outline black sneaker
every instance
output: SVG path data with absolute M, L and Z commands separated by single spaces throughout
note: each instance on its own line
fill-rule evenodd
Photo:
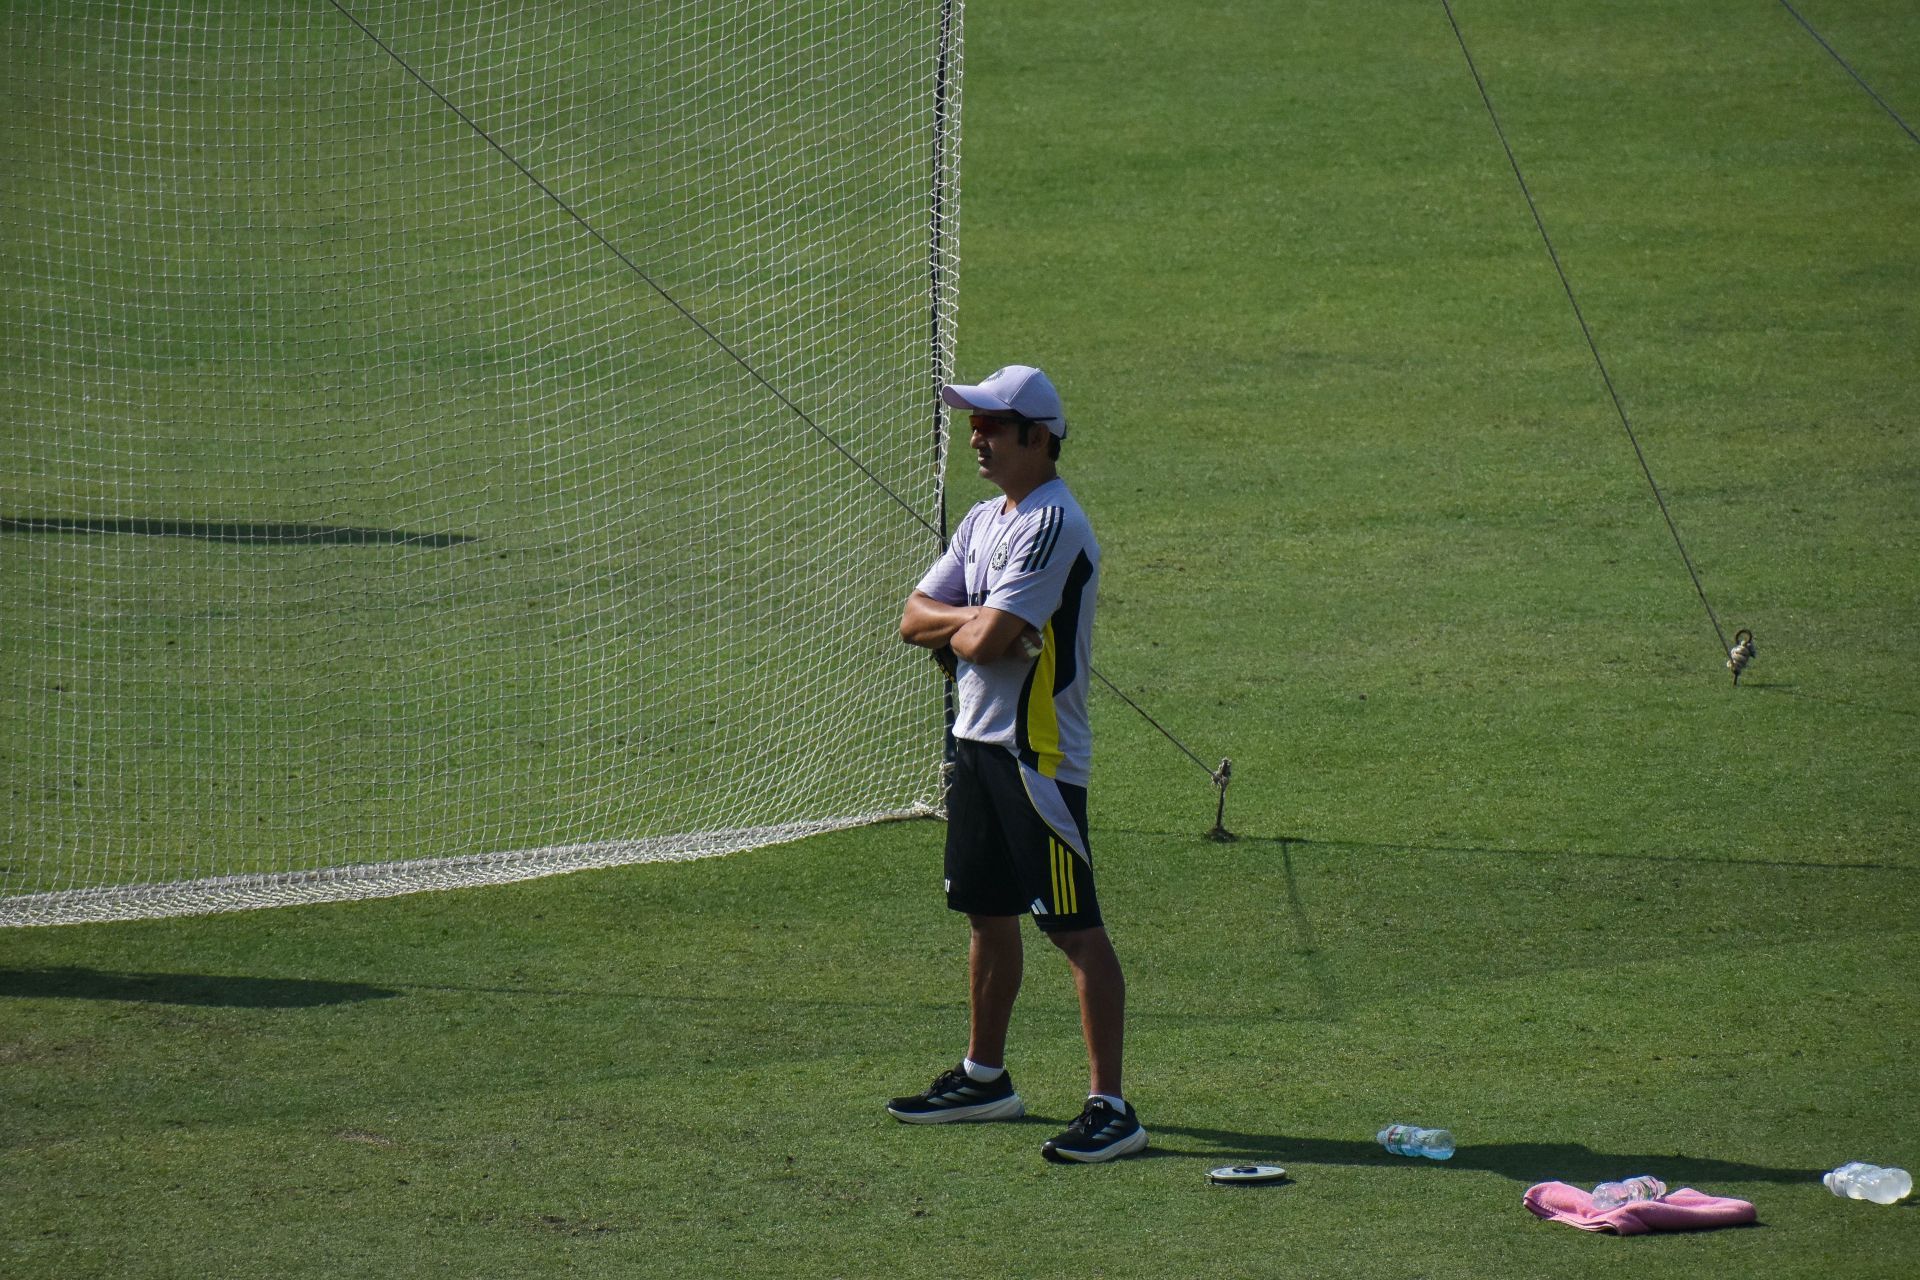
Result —
M 1024 1104 L 1012 1086 L 1010 1074 L 1005 1072 L 992 1083 L 980 1083 L 967 1075 L 962 1064 L 938 1077 L 924 1094 L 894 1098 L 888 1105 L 887 1111 L 900 1121 L 910 1123 L 936 1123 L 1014 1119 L 1024 1116 Z
M 1080 1116 L 1071 1123 L 1065 1132 L 1043 1144 L 1042 1155 L 1050 1161 L 1089 1163 L 1102 1162 L 1135 1153 L 1147 1147 L 1149 1138 L 1131 1105 L 1123 1115 L 1103 1099 L 1090 1098 Z

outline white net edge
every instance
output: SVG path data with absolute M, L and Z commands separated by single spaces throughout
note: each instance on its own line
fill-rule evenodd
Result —
M 504 884 L 577 872 L 649 863 L 680 862 L 729 855 L 856 827 L 942 816 L 942 809 L 918 804 L 908 809 L 782 823 L 750 828 L 629 840 L 614 840 L 435 859 L 399 861 L 279 873 L 207 877 L 199 880 L 57 891 L 0 898 L 0 928 L 113 922 L 219 914 L 269 907 L 335 903 Z

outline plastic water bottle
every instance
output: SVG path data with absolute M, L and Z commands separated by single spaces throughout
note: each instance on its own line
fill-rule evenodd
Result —
M 1453 1134 L 1443 1129 L 1430 1129 L 1407 1125 L 1390 1125 L 1377 1133 L 1377 1141 L 1391 1154 L 1446 1160 L 1452 1157 L 1456 1148 Z
M 1592 1198 L 1594 1211 L 1604 1212 L 1629 1203 L 1658 1200 L 1666 1195 L 1667 1188 L 1663 1182 L 1649 1175 L 1640 1175 L 1622 1181 L 1604 1182 L 1595 1187 Z
M 1884 1205 L 1892 1204 L 1906 1197 L 1912 1191 L 1913 1179 L 1907 1171 L 1896 1168 L 1884 1168 L 1856 1161 L 1844 1165 L 1826 1174 L 1822 1182 L 1834 1195 L 1852 1199 L 1862 1199 Z

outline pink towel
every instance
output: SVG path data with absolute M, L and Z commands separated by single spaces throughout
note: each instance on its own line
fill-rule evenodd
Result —
M 1590 1192 L 1561 1182 L 1547 1182 L 1528 1188 L 1523 1198 L 1526 1207 L 1537 1216 L 1593 1232 L 1612 1231 L 1624 1236 L 1655 1231 L 1688 1231 L 1754 1223 L 1758 1219 L 1753 1204 L 1742 1200 L 1706 1195 L 1691 1188 L 1682 1188 L 1657 1201 L 1630 1202 L 1607 1211 L 1595 1211 Z

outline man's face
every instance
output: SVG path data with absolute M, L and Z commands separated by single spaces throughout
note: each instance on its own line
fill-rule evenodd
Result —
M 976 452 L 980 477 L 1004 488 L 1023 479 L 1037 467 L 1043 468 L 1049 459 L 1048 442 L 1049 434 L 1044 424 L 1029 424 L 1027 432 L 1027 444 L 1019 444 L 1019 418 L 1005 415 L 975 413 L 970 416 L 970 446 Z

